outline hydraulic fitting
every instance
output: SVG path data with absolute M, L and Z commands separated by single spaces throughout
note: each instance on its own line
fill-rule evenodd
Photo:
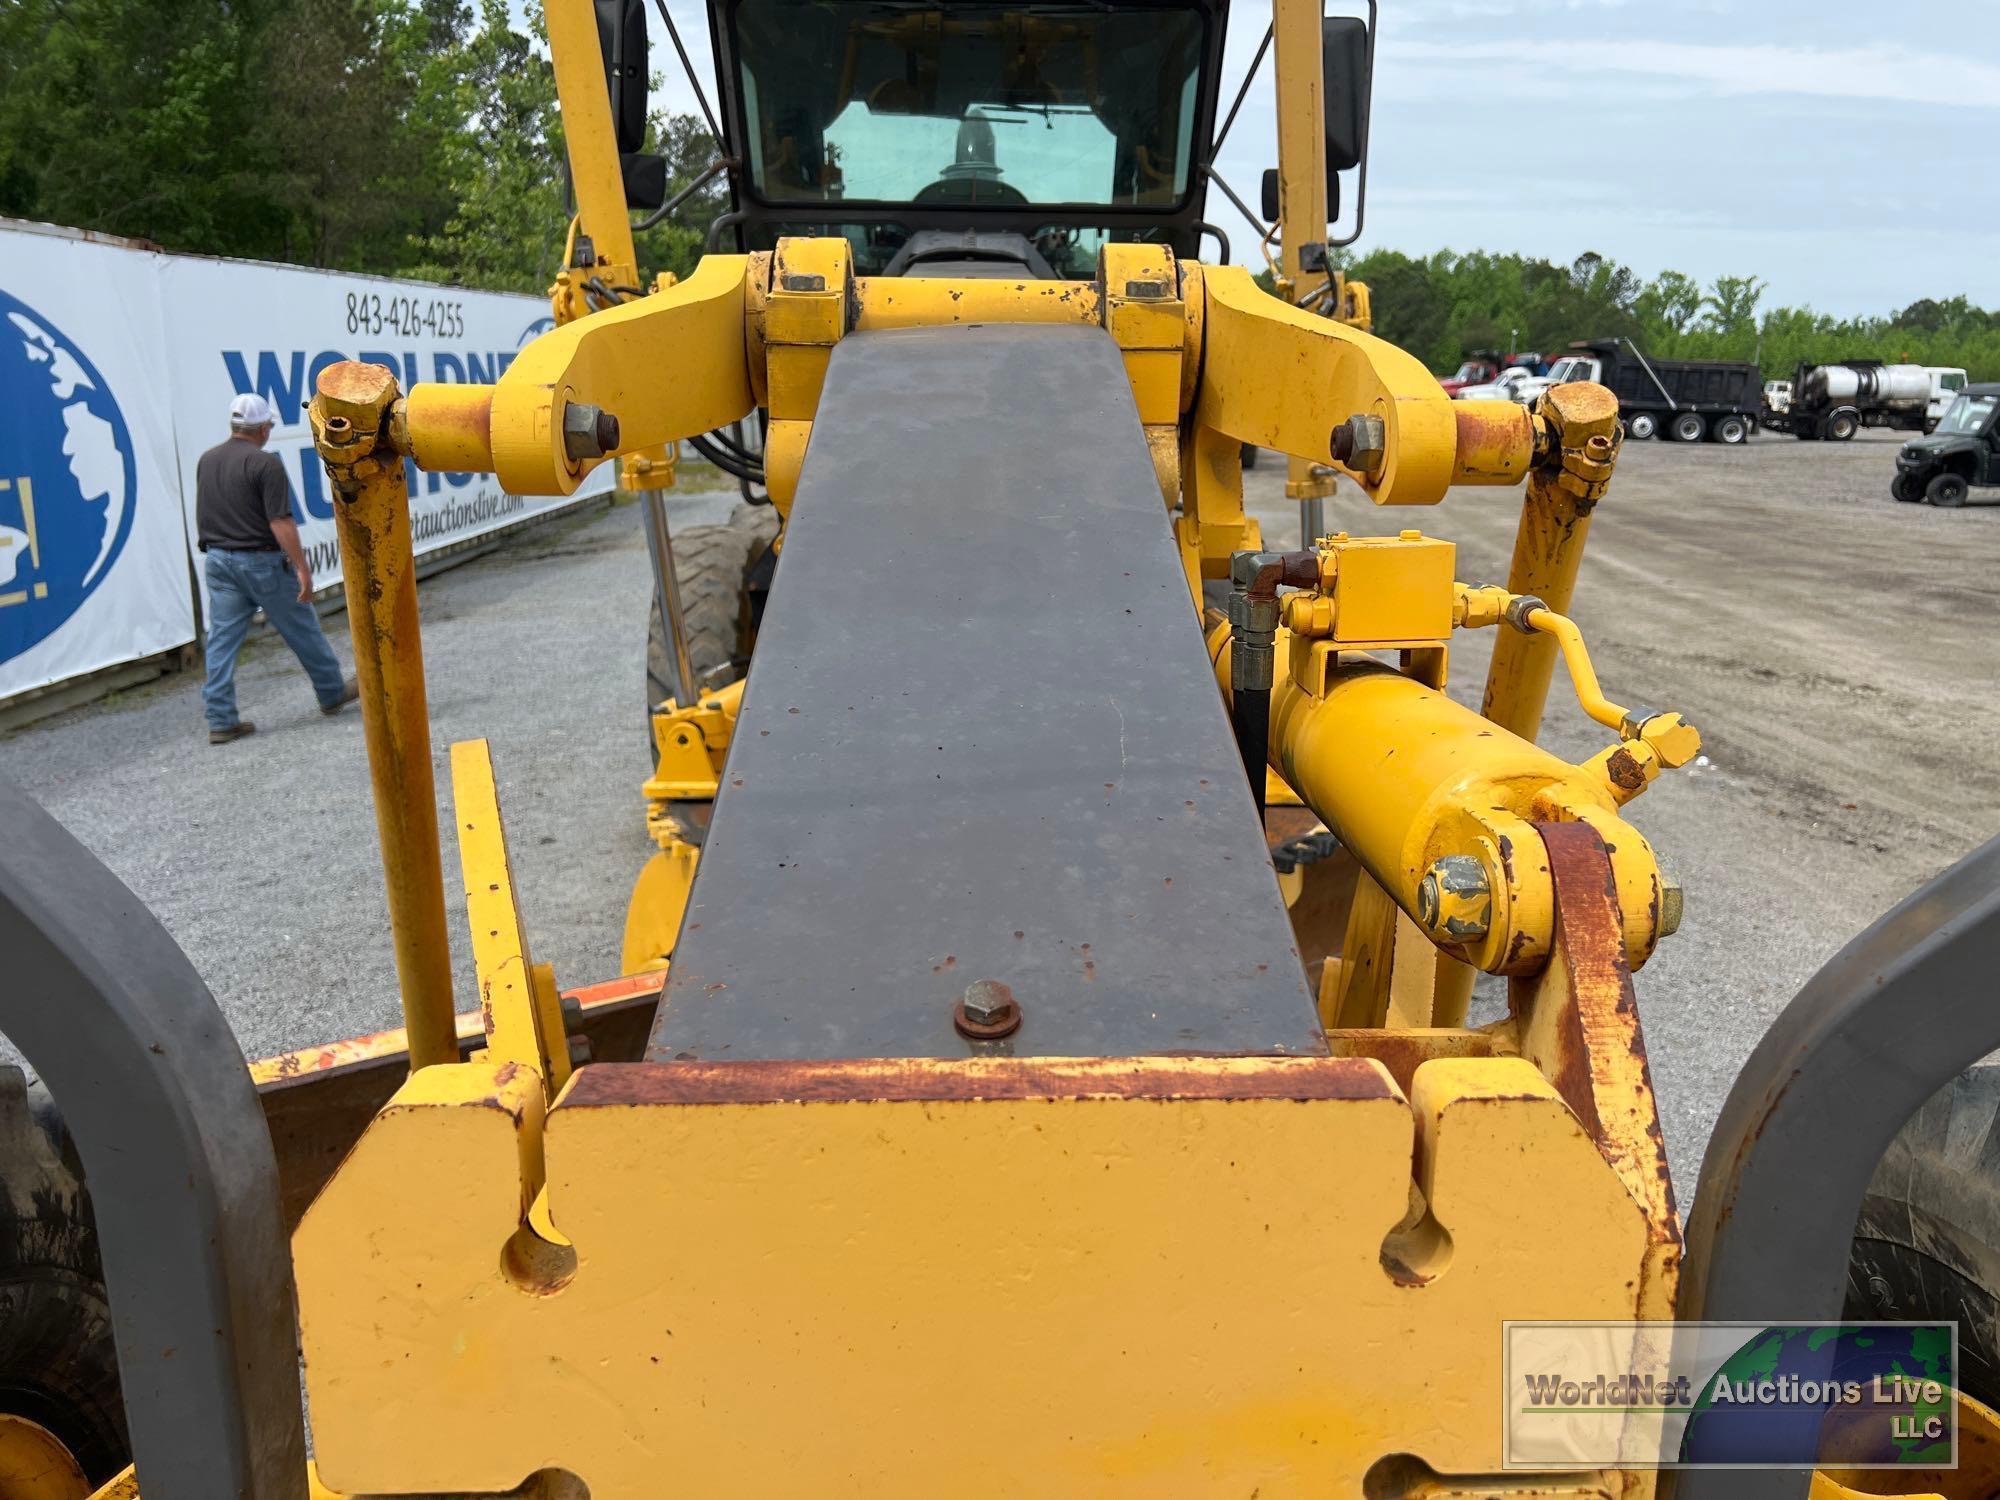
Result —
M 1319 555 L 1312 550 L 1287 553 L 1236 552 L 1231 559 L 1232 590 L 1228 612 L 1232 633 L 1231 660 L 1232 722 L 1259 818 L 1263 818 L 1268 765 L 1270 696 L 1274 678 L 1275 642 L 1281 612 L 1277 590 L 1280 586 L 1317 587 L 1320 577 Z
M 1320 581 L 1320 562 L 1317 552 L 1266 553 L 1244 551 L 1231 555 L 1232 592 L 1228 610 L 1232 633 L 1232 690 L 1269 692 L 1273 681 L 1275 638 L 1281 617 L 1278 587 L 1316 588 Z

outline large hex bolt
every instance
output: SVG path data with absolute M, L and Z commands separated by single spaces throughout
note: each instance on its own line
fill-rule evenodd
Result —
M 1673 935 L 1681 925 L 1683 914 L 1683 887 L 1678 873 L 1661 864 L 1659 868 L 1659 891 L 1658 936 L 1663 937 Z
M 1331 456 L 1353 471 L 1371 473 L 1381 469 L 1386 459 L 1386 425 L 1382 418 L 1371 414 L 1357 413 L 1332 430 L 1329 441 Z
M 620 432 L 618 417 L 594 405 L 571 401 L 564 407 L 563 428 L 565 452 L 571 460 L 599 458 L 615 451 L 619 445 Z
M 968 985 L 953 1012 L 954 1025 L 960 1033 L 973 1040 L 995 1040 L 1009 1035 L 1019 1028 L 1023 1013 L 1009 986 L 997 980 L 983 979 Z
M 1435 861 L 1422 878 L 1417 891 L 1417 918 L 1427 933 L 1440 942 L 1451 944 L 1475 943 L 1489 933 L 1492 917 L 1492 892 L 1486 868 L 1478 858 L 1454 854 Z

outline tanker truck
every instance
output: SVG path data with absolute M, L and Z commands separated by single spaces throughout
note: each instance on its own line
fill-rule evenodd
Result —
M 1767 406 L 1761 421 L 1768 429 L 1791 432 L 1802 440 L 1850 440 L 1863 425 L 1930 433 L 1967 381 L 1964 369 L 1885 363 L 1878 360 L 1852 359 L 1832 364 L 1801 364 L 1794 375 L 1790 405 L 1781 411 Z

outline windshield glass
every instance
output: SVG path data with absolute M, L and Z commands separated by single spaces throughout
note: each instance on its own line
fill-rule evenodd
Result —
M 733 12 L 753 184 L 765 200 L 1016 206 L 1025 204 L 1175 206 L 1187 195 L 1206 25 L 1195 8 L 1059 3 L 1032 6 L 922 3 L 917 0 L 741 0 Z
M 1471 382 L 1484 381 L 1488 372 L 1488 367 L 1477 362 L 1467 361 L 1461 365 L 1451 378 L 1456 381 Z
M 1960 395 L 1937 426 L 1937 432 L 1957 434 L 1975 434 L 1982 430 L 1991 417 L 2000 398 L 1992 395 Z
M 1549 373 L 1552 384 L 1562 384 L 1590 378 L 1586 360 L 1578 357 L 1567 357 L 1556 362 Z

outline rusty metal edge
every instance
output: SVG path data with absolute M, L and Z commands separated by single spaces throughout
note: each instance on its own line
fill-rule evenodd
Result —
M 684 1061 L 580 1068 L 558 1103 L 558 1109 L 659 1105 L 1082 1099 L 1223 1100 L 1402 1100 L 1387 1070 L 1372 1059 L 1319 1057 L 1143 1057 L 1121 1058 L 1023 1058 Z
M 323 1081 L 328 1075 L 407 1062 L 406 1032 L 399 1027 L 284 1053 L 252 1062 L 248 1069 L 260 1095 Z M 663 971 L 629 976 L 562 992 L 565 1001 L 575 1000 L 581 1009 L 580 1027 L 586 1032 L 609 1015 L 655 1004 L 666 977 Z M 456 1032 L 462 1054 L 484 1037 L 481 1013 L 475 1010 L 456 1015 Z

